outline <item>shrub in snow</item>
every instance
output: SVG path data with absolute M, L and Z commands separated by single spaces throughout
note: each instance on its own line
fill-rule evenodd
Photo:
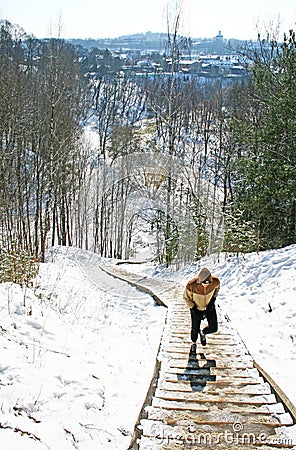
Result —
M 38 263 L 35 257 L 31 254 L 25 250 L 21 250 L 9 251 L 2 248 L 0 251 L 0 282 L 13 282 L 22 285 L 28 286 L 31 280 L 37 276 L 38 270 Z

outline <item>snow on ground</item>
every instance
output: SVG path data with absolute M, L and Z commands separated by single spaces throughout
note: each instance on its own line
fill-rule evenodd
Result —
M 151 379 L 166 312 L 164 308 L 157 307 L 152 300 L 126 284 L 110 277 L 99 269 L 101 259 L 93 253 L 71 248 L 53 248 L 47 263 L 40 266 L 40 274 L 33 288 L 22 291 L 19 286 L 7 283 L 0 285 L 0 442 L 6 450 L 33 450 L 37 449 L 66 450 L 75 448 L 84 450 L 103 449 L 121 450 L 127 447 Z M 208 258 L 174 273 L 149 263 L 141 265 L 123 265 L 127 270 L 161 278 L 170 278 L 182 286 L 205 265 L 221 279 L 221 288 L 217 302 L 220 318 L 227 316 L 238 330 L 253 357 L 275 380 L 296 406 L 296 392 L 294 378 L 296 364 L 296 245 L 281 249 L 228 258 L 221 254 L 220 260 Z
M 246 346 L 256 362 L 270 375 L 296 407 L 296 393 L 295 380 L 296 356 L 296 244 L 282 249 L 249 254 L 242 257 L 235 257 L 221 262 L 213 266 L 213 270 L 219 275 L 222 285 L 218 303 L 223 314 L 228 316 L 238 331 Z M 296 425 L 288 428 L 290 438 L 296 446 Z
M 40 265 L 40 274 L 33 289 L 22 290 L 19 286 L 10 283 L 0 284 L 0 386 L 1 390 L 0 411 L 0 442 L 5 450 L 31 450 L 38 449 L 65 450 L 73 448 L 88 450 L 113 450 L 127 448 L 152 376 L 166 312 L 164 308 L 156 306 L 151 298 L 140 293 L 134 288 L 108 276 L 99 269 L 100 258 L 94 254 L 71 248 L 57 248 L 52 251 L 48 263 Z
M 219 304 L 223 312 L 227 314 L 240 334 L 253 357 L 275 380 L 292 402 L 296 405 L 295 371 L 296 365 L 296 245 L 281 249 L 250 254 L 241 259 L 235 257 L 228 261 L 222 262 L 216 265 L 215 270 L 221 278 L 222 287 L 219 299 Z

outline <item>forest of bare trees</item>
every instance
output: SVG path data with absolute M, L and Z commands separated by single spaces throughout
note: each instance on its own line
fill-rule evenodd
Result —
M 21 254 L 31 255 L 32 260 L 44 260 L 47 248 L 56 245 L 72 245 L 94 251 L 105 257 L 124 259 L 132 257 L 138 249 L 148 245 L 159 263 L 182 265 L 211 252 L 241 252 L 295 243 L 295 123 L 294 110 L 296 53 L 295 36 L 292 32 L 281 44 L 256 47 L 253 57 L 254 65 L 248 79 L 230 82 L 219 79 L 202 80 L 196 77 L 181 77 L 173 68 L 181 54 L 177 26 L 167 35 L 171 71 L 158 77 L 134 78 L 116 71 L 89 76 L 86 62 L 75 47 L 60 39 L 37 40 L 27 36 L 19 27 L 4 21 L 0 23 L 0 123 L 1 135 L 0 170 L 0 260 Z M 276 97 L 281 98 L 281 107 L 277 104 Z

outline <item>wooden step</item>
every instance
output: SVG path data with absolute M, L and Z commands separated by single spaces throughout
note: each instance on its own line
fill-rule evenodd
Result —
M 207 381 L 207 386 L 213 389 L 223 389 L 227 390 L 248 388 L 251 389 L 260 389 L 268 391 L 270 394 L 271 389 L 269 384 L 264 382 L 264 380 L 260 381 L 251 379 L 242 378 L 242 379 L 237 378 L 230 383 L 228 379 L 221 381 Z M 163 384 L 171 387 L 175 386 L 174 390 L 193 390 L 190 388 L 191 380 L 187 379 L 179 380 L 178 377 L 173 377 L 171 378 L 159 378 L 158 385 Z
M 255 405 L 268 404 L 273 404 L 277 402 L 274 394 L 245 394 L 221 393 L 213 394 L 206 392 L 200 391 L 190 392 L 168 391 L 157 388 L 155 394 L 155 398 L 160 398 L 166 400 L 200 403 L 206 402 L 209 403 L 227 403 Z
M 232 359 L 242 358 L 242 357 L 249 360 L 253 360 L 249 353 L 245 351 L 242 353 L 239 348 L 236 352 L 232 347 L 231 351 L 226 352 L 221 350 L 219 347 L 211 348 L 206 346 L 201 349 L 197 347 L 196 353 L 197 357 L 203 359 L 214 358 L 218 358 L 222 359 L 226 358 L 230 356 L 234 358 Z M 162 352 L 173 353 L 187 355 L 189 358 L 190 348 L 187 343 L 180 345 L 169 344 L 165 345 L 165 342 L 162 349 Z
M 166 400 L 154 397 L 153 396 L 152 406 L 155 407 L 161 408 L 165 410 L 188 411 L 229 411 L 235 413 L 239 413 L 248 411 L 253 413 L 252 414 L 262 413 L 284 414 L 285 412 L 282 403 L 268 404 L 247 404 L 222 402 L 220 403 L 207 403 L 206 399 L 204 403 L 200 402 L 195 403 L 193 402 L 186 402 L 170 400 Z
M 259 374 L 257 370 L 252 368 L 240 369 L 234 367 L 232 368 L 226 368 L 212 367 L 209 374 L 209 369 L 191 369 L 190 372 L 193 375 L 207 376 L 211 375 L 215 375 L 217 380 L 225 378 L 230 378 L 230 380 L 237 377 L 241 378 L 248 377 L 259 377 Z M 174 373 L 180 376 L 180 380 L 182 379 L 181 375 L 186 375 L 183 368 L 177 368 L 168 366 L 170 365 L 165 366 L 163 363 L 163 368 L 165 368 L 168 374 Z
M 183 360 L 188 362 L 193 361 L 198 361 L 200 364 L 205 363 L 208 361 L 215 361 L 216 364 L 233 365 L 237 362 L 238 364 L 243 363 L 247 363 L 254 366 L 253 359 L 247 355 L 234 354 L 230 353 L 221 355 L 217 352 L 207 353 L 209 354 L 199 353 L 195 356 L 189 356 L 187 352 L 181 350 L 176 352 L 174 349 L 170 350 L 164 350 L 163 348 L 162 355 L 168 359 Z
M 223 384 L 228 386 L 244 383 L 251 385 L 252 384 L 264 383 L 263 378 L 259 376 L 255 378 L 252 376 L 247 376 L 245 375 L 241 377 L 237 375 L 232 377 L 228 376 L 223 376 L 223 371 L 221 375 L 216 375 L 215 379 L 211 381 L 208 377 L 198 376 L 190 378 L 182 371 L 181 373 L 167 372 L 162 372 L 160 375 L 159 380 L 164 381 L 168 381 L 178 383 L 190 382 L 190 380 L 201 379 L 205 379 L 209 384 L 214 383 L 218 383 L 219 385 Z
M 274 437 L 270 439 L 271 443 L 267 440 L 260 443 L 253 444 L 249 443 L 240 444 L 235 442 L 235 438 L 233 443 L 223 442 L 221 436 L 219 441 L 219 437 L 216 436 L 216 441 L 214 436 L 210 437 L 205 436 L 194 439 L 189 435 L 187 438 L 187 442 L 183 443 L 179 443 L 175 442 L 171 439 L 159 436 L 157 439 L 154 437 L 149 437 L 143 436 L 139 443 L 139 450 L 186 450 L 190 449 L 195 450 L 199 449 L 220 450 L 276 450 L 282 450 L 290 448 L 293 448 L 292 444 L 288 445 L 289 439 L 285 438 L 286 437 L 278 438 Z M 226 441 L 227 437 L 223 440 Z
M 208 423 L 208 424 L 196 422 L 190 419 L 184 419 L 177 422 L 172 422 L 168 424 L 154 420 L 148 419 L 141 419 L 141 427 L 143 431 L 143 435 L 148 437 L 167 436 L 175 437 L 175 440 L 186 441 L 186 437 L 191 436 L 195 436 L 208 434 L 214 436 L 223 435 L 224 433 L 230 437 L 243 440 L 246 435 L 250 436 L 249 443 L 255 443 L 264 435 L 265 439 L 272 436 L 276 436 L 275 431 L 280 425 L 279 423 L 273 424 L 246 422 L 242 423 L 238 421 L 234 423 L 221 422 L 219 423 Z
M 168 330 L 168 334 L 172 337 L 174 337 L 182 339 L 186 339 L 191 336 L 190 335 L 191 329 L 191 323 L 188 328 L 180 327 L 180 329 L 176 330 L 172 328 L 170 329 L 172 330 Z M 219 332 L 211 334 L 207 336 L 213 340 L 221 340 L 226 339 L 234 341 L 234 339 L 237 343 L 237 339 L 235 339 L 232 335 L 225 331 L 226 332 Z
M 208 382 L 203 388 L 203 393 L 232 393 L 237 394 L 241 393 L 256 394 L 270 394 L 271 392 L 270 386 L 266 383 L 262 384 L 257 383 L 257 384 L 250 385 L 249 383 L 241 384 L 243 383 L 231 384 L 223 384 L 216 382 L 212 382 L 209 384 Z M 169 391 L 190 392 L 194 389 L 190 380 L 181 381 L 177 383 L 169 381 L 159 381 L 158 386 L 160 389 Z
M 182 368 L 187 371 L 191 371 L 191 369 L 207 369 L 209 370 L 213 368 L 226 369 L 234 365 L 236 370 L 240 369 L 245 370 L 243 369 L 249 368 L 250 369 L 254 367 L 252 362 L 238 361 L 236 366 L 234 360 L 225 362 L 219 361 L 213 359 L 205 360 L 207 361 L 201 360 L 188 360 L 180 358 L 174 358 L 170 357 L 172 358 L 168 358 L 167 363 L 171 367 Z
M 270 426 L 276 426 L 291 425 L 293 422 L 291 416 L 284 413 L 276 415 L 268 411 L 256 413 L 247 410 L 236 413 L 222 410 L 214 411 L 195 411 L 181 410 L 177 411 L 171 410 L 164 410 L 160 408 L 152 407 L 147 408 L 148 419 L 153 420 L 157 420 L 167 424 L 177 424 L 184 421 L 192 421 L 197 424 L 228 424 L 232 425 L 239 423 L 243 425 L 246 423 L 254 423 L 259 424 L 263 423 Z
M 232 339 L 222 339 L 218 341 L 208 334 L 207 336 L 206 334 L 207 343 L 206 347 L 202 347 L 205 348 L 209 348 L 210 350 L 214 348 L 214 347 L 218 345 L 222 352 L 223 351 L 225 347 L 229 347 L 231 349 L 237 348 L 245 351 L 245 349 L 243 345 L 236 342 Z M 184 343 L 179 341 L 175 341 L 175 347 L 179 348 L 183 348 L 184 347 Z M 199 341 L 197 341 L 196 345 L 199 345 Z
M 223 347 L 220 345 L 214 345 L 210 343 L 205 346 L 201 346 L 199 340 L 196 344 L 196 349 L 192 348 L 191 342 L 187 341 L 176 340 L 168 339 L 163 339 L 162 343 L 163 351 L 167 350 L 185 353 L 189 356 L 189 354 L 204 355 L 217 353 L 222 359 L 225 354 L 225 356 L 230 355 L 246 356 L 250 357 L 250 355 L 245 348 L 239 345 L 231 345 L 227 348 L 225 343 Z

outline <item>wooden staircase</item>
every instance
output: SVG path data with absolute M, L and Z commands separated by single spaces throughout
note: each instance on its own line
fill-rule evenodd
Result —
M 134 285 L 148 293 L 168 307 L 167 319 L 158 355 L 157 373 L 151 386 L 136 428 L 135 438 L 129 449 L 149 450 L 218 449 L 246 450 L 251 449 L 276 449 L 293 448 L 292 442 L 285 433 L 285 428 L 294 424 L 293 419 L 268 382 L 262 378 L 244 344 L 229 322 L 220 317 L 218 333 L 207 335 L 207 345 L 203 347 L 199 342 L 194 348 L 190 341 L 190 316 L 188 308 L 182 298 L 183 291 L 181 287 L 169 282 L 160 282 L 154 279 L 144 278 L 126 272 L 121 269 L 102 266 L 103 270 Z

